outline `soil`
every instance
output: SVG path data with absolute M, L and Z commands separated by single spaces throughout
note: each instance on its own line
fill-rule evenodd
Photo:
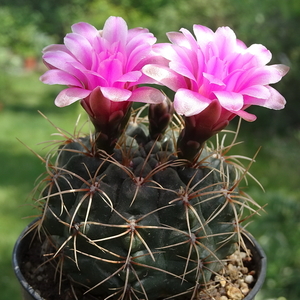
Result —
M 42 299 L 49 300 L 100 300 L 92 295 L 84 295 L 80 288 L 73 286 L 66 276 L 62 276 L 61 281 L 61 287 L 59 288 L 58 283 L 60 280 L 60 272 L 54 268 L 54 264 L 50 262 L 45 263 L 48 259 L 41 254 L 42 245 L 37 237 L 32 242 L 30 249 L 24 253 L 23 262 L 20 267 L 22 272 L 30 285 L 41 295 Z M 212 280 L 207 285 L 207 289 L 199 294 L 198 300 L 242 300 L 249 292 L 255 283 L 256 277 L 254 269 L 254 264 L 251 257 L 244 252 L 237 251 L 230 256 L 224 264 L 224 268 L 217 274 L 213 276 Z

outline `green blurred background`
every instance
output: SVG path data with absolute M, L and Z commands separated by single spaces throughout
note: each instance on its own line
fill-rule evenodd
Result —
M 247 190 L 260 205 L 268 204 L 265 212 L 247 227 L 261 243 L 268 256 L 268 267 L 266 283 L 257 300 L 298 300 L 300 296 L 300 202 L 299 175 L 300 168 L 299 157 L 300 131 L 299 77 L 300 69 L 300 2 L 296 0 L 102 0 L 0 0 L 0 192 L 0 300 L 20 300 L 19 288 L 11 267 L 11 254 L 14 243 L 24 226 L 30 221 L 27 217 L 38 213 L 32 207 L 33 202 L 30 198 L 30 192 L 38 175 L 44 171 L 41 161 L 17 139 L 42 155 L 46 153 L 45 144 L 37 145 L 43 141 L 53 139 L 50 134 L 56 131 L 37 111 L 41 111 L 56 125 L 72 133 L 78 114 L 83 112 L 78 103 L 66 108 L 56 108 L 52 102 L 62 87 L 44 85 L 37 80 L 45 70 L 41 62 L 41 49 L 52 43 L 61 43 L 65 34 L 69 32 L 72 24 L 79 21 L 86 21 L 101 29 L 105 20 L 111 15 L 123 16 L 130 28 L 140 26 L 149 28 L 158 38 L 159 42 L 166 41 L 165 32 L 176 31 L 183 27 L 191 30 L 194 23 L 209 26 L 214 30 L 219 26 L 227 25 L 233 28 L 239 38 L 248 44 L 257 43 L 263 44 L 273 52 L 272 63 L 284 63 L 291 67 L 289 74 L 275 86 L 287 99 L 286 109 L 282 111 L 272 111 L 261 108 L 250 108 L 251 112 L 257 114 L 258 120 L 250 125 L 243 121 L 239 139 L 245 142 L 236 148 L 236 152 L 244 155 L 253 156 L 258 148 L 262 148 L 251 170 L 264 186 L 264 193 L 255 182 L 250 180 Z

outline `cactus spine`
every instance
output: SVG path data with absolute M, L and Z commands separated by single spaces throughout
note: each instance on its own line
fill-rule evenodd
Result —
M 72 283 L 81 287 L 85 293 L 93 295 L 99 299 L 161 299 L 165 298 L 186 299 L 196 298 L 211 277 L 223 267 L 222 260 L 233 253 L 242 240 L 239 224 L 244 207 L 250 208 L 251 199 L 239 190 L 238 185 L 245 175 L 245 170 L 239 163 L 224 156 L 227 149 L 222 143 L 215 150 L 205 145 L 192 161 L 178 157 L 176 143 L 179 129 L 172 122 L 172 108 L 165 104 L 149 106 L 148 126 L 136 116 L 132 118 L 111 153 L 97 148 L 97 135 L 75 136 L 59 145 L 55 158 L 52 154 L 46 159 L 47 177 L 41 181 L 47 183 L 43 188 L 38 202 L 42 207 L 42 216 L 39 223 L 39 230 L 45 234 L 54 248 L 52 258 L 61 257 L 59 269 L 68 276 Z

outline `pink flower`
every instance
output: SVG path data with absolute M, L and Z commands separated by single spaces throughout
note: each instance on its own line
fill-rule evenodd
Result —
M 253 121 L 257 118 L 244 110 L 253 104 L 273 109 L 283 109 L 286 100 L 273 88 L 268 84 L 276 83 L 287 73 L 289 68 L 283 65 L 277 65 L 265 66 L 271 59 L 271 53 L 264 46 L 255 44 L 247 48 L 244 43 L 237 39 L 234 32 L 229 27 L 219 27 L 215 33 L 207 27 L 195 24 L 193 28 L 196 39 L 187 29 L 181 29 L 181 32 L 171 32 L 166 35 L 173 44 L 157 44 L 155 49 L 157 53 L 169 60 L 169 67 L 156 64 L 148 65 L 143 68 L 144 73 L 176 92 L 174 102 L 176 112 L 185 116 L 192 116 L 201 113 L 216 99 L 221 108 L 220 121 L 230 120 L 237 115 L 248 121 Z
M 268 85 L 277 82 L 287 73 L 289 68 L 283 65 L 266 65 L 271 59 L 271 53 L 262 45 L 254 44 L 247 48 L 245 44 L 236 38 L 235 34 L 229 27 L 221 27 L 215 32 L 204 26 L 194 25 L 193 29 L 196 39 L 187 29 L 181 29 L 181 32 L 171 32 L 167 35 L 172 44 L 168 43 L 155 45 L 155 51 L 169 61 L 168 65 L 151 64 L 144 67 L 143 72 L 160 83 L 175 91 L 174 106 L 177 113 L 185 116 L 185 126 L 179 137 L 177 144 L 179 156 L 194 161 L 206 140 L 227 126 L 230 120 L 237 115 L 248 121 L 254 121 L 256 116 L 245 111 L 250 105 L 257 105 L 273 109 L 282 109 L 286 102 L 282 95 Z
M 44 49 L 43 59 L 49 70 L 39 79 L 46 84 L 60 84 L 69 86 L 60 92 L 55 100 L 55 104 L 60 107 L 69 105 L 80 99 L 83 107 L 87 112 L 95 127 L 97 148 L 112 153 L 117 140 L 122 133 L 128 120 L 132 102 L 141 102 L 154 104 L 161 103 L 166 97 L 155 88 L 143 86 L 139 88 L 140 84 L 150 83 L 154 81 L 141 72 L 142 67 L 150 63 L 160 63 L 161 57 L 152 52 L 152 47 L 157 39 L 146 29 L 140 28 L 128 29 L 126 22 L 121 17 L 108 17 L 103 29 L 99 31 L 91 25 L 86 23 L 77 23 L 72 26 L 72 33 L 67 34 L 64 40 L 64 45 L 50 45 Z
M 64 40 L 64 45 L 51 45 L 45 48 L 43 52 L 43 59 L 46 65 L 50 69 L 45 74 L 41 76 L 40 80 L 47 84 L 58 84 L 67 85 L 68 87 L 59 93 L 54 103 L 60 107 L 67 106 L 80 99 L 85 99 L 86 103 L 83 106 L 89 106 L 89 102 L 88 98 L 92 91 L 97 88 L 101 89 L 101 94 L 109 100 L 115 102 L 131 102 L 160 103 L 165 98 L 158 90 L 150 87 L 145 87 L 141 88 L 137 85 L 152 82 L 141 71 L 142 67 L 150 62 L 157 62 L 157 57 L 152 50 L 152 45 L 156 42 L 156 38 L 146 29 L 140 28 L 128 29 L 126 22 L 121 17 L 109 17 L 106 22 L 103 29 L 99 31 L 91 25 L 86 23 L 77 23 L 72 26 L 72 33 L 67 34 Z M 101 98 L 97 105 L 101 107 Z M 117 109 L 118 105 L 113 105 Z M 119 105 L 123 107 L 124 103 Z

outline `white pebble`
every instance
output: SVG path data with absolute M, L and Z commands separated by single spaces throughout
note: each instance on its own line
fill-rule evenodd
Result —
M 254 279 L 252 275 L 247 275 L 244 280 L 245 280 L 246 283 L 251 284 L 252 283 Z

